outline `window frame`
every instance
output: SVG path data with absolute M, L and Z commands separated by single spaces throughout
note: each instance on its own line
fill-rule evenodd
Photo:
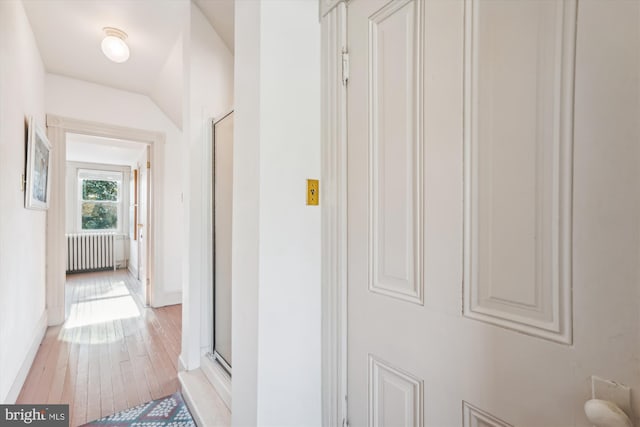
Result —
M 79 233 L 115 232 L 119 234 L 123 233 L 125 220 L 123 216 L 123 208 L 124 196 L 123 192 L 124 178 L 124 174 L 122 171 L 95 169 L 78 168 L 76 179 L 77 194 L 76 201 L 76 212 L 77 214 L 76 227 Z M 116 204 L 117 216 L 116 228 L 94 229 L 83 229 L 82 216 L 83 204 L 86 202 L 108 204 Z M 117 183 L 117 201 L 84 200 L 83 193 L 84 181 L 111 181 Z

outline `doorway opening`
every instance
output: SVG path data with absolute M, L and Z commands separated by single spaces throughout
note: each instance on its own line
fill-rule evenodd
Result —
M 148 257 L 146 230 L 150 213 L 149 204 L 149 144 L 127 140 L 69 133 L 66 137 L 66 201 L 65 206 L 66 274 L 71 275 L 108 270 L 121 270 L 129 273 L 128 287 L 142 306 L 149 306 L 149 293 L 146 284 Z M 71 304 L 71 287 L 67 279 L 65 302 L 65 317 L 68 318 Z
M 106 267 L 137 267 L 132 274 L 139 279 L 143 306 L 154 302 L 155 258 L 155 219 L 154 174 L 151 167 L 156 160 L 161 165 L 163 161 L 162 143 L 166 140 L 163 133 L 136 129 L 47 115 L 47 133 L 56 151 L 52 159 L 52 193 L 51 204 L 47 214 L 47 303 L 50 325 L 63 324 L 69 311 L 65 291 L 69 253 L 67 231 L 67 222 L 81 232 L 75 234 L 87 234 L 87 227 L 105 227 L 106 241 L 87 242 L 88 238 L 82 236 L 80 243 L 72 243 L 72 249 L 99 246 L 97 256 L 102 258 L 94 265 L 89 264 L 89 269 L 101 269 Z M 76 168 L 69 172 L 73 179 L 67 180 L 67 143 L 76 157 Z M 128 150 L 136 153 L 135 161 L 107 161 Z M 99 158 L 98 166 L 81 157 L 83 151 Z M 122 257 L 124 252 L 130 255 L 134 250 L 138 258 L 133 261 Z M 67 214 L 67 202 L 74 204 L 75 216 Z M 137 192 L 138 201 L 129 197 Z M 102 233 L 94 229 L 95 234 Z

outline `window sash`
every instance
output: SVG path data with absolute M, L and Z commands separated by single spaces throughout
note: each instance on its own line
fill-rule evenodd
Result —
M 96 230 L 99 231 L 118 231 L 121 227 L 120 203 L 112 201 L 104 201 L 98 202 L 90 200 L 81 202 L 80 208 L 81 212 L 80 218 L 81 222 L 81 230 L 86 231 Z M 115 227 L 85 227 L 85 217 L 88 224 L 91 220 L 98 221 L 102 218 L 98 215 L 86 215 L 84 213 L 86 204 L 94 205 L 91 212 L 93 214 L 96 207 L 101 205 L 107 212 L 107 214 L 115 212 Z M 112 210 L 107 208 L 112 207 Z M 108 212 L 110 210 L 113 212 Z
M 98 202 L 119 203 L 121 200 L 121 194 L 122 182 L 121 180 L 100 178 L 96 179 L 92 178 L 80 178 L 80 200 L 83 202 Z M 85 191 L 84 190 L 86 181 L 97 181 L 116 182 L 116 199 L 114 200 L 85 199 L 84 196 Z
M 124 173 L 119 171 L 94 170 L 90 169 L 78 169 L 76 181 L 78 185 L 76 210 L 79 213 L 77 221 L 77 229 L 81 232 L 98 232 L 103 231 L 120 232 L 124 228 L 123 207 L 123 189 Z M 106 206 L 110 205 L 115 206 L 116 219 L 114 228 L 85 228 L 85 224 L 83 210 L 85 203 L 91 203 L 95 206 L 99 205 Z M 117 200 L 106 200 L 84 199 L 84 181 L 96 181 L 108 181 L 117 183 Z

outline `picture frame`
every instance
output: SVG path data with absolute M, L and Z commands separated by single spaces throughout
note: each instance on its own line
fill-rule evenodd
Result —
M 51 151 L 52 147 L 43 129 L 36 123 L 35 119 L 32 115 L 28 121 L 27 155 L 26 174 L 25 209 L 47 210 L 49 206 L 51 187 Z

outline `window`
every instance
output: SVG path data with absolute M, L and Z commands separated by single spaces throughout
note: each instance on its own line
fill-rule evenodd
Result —
M 122 175 L 120 172 L 98 171 L 79 171 L 79 189 L 81 228 L 83 231 L 88 230 L 119 230 L 121 227 L 120 220 L 121 206 L 121 193 Z

